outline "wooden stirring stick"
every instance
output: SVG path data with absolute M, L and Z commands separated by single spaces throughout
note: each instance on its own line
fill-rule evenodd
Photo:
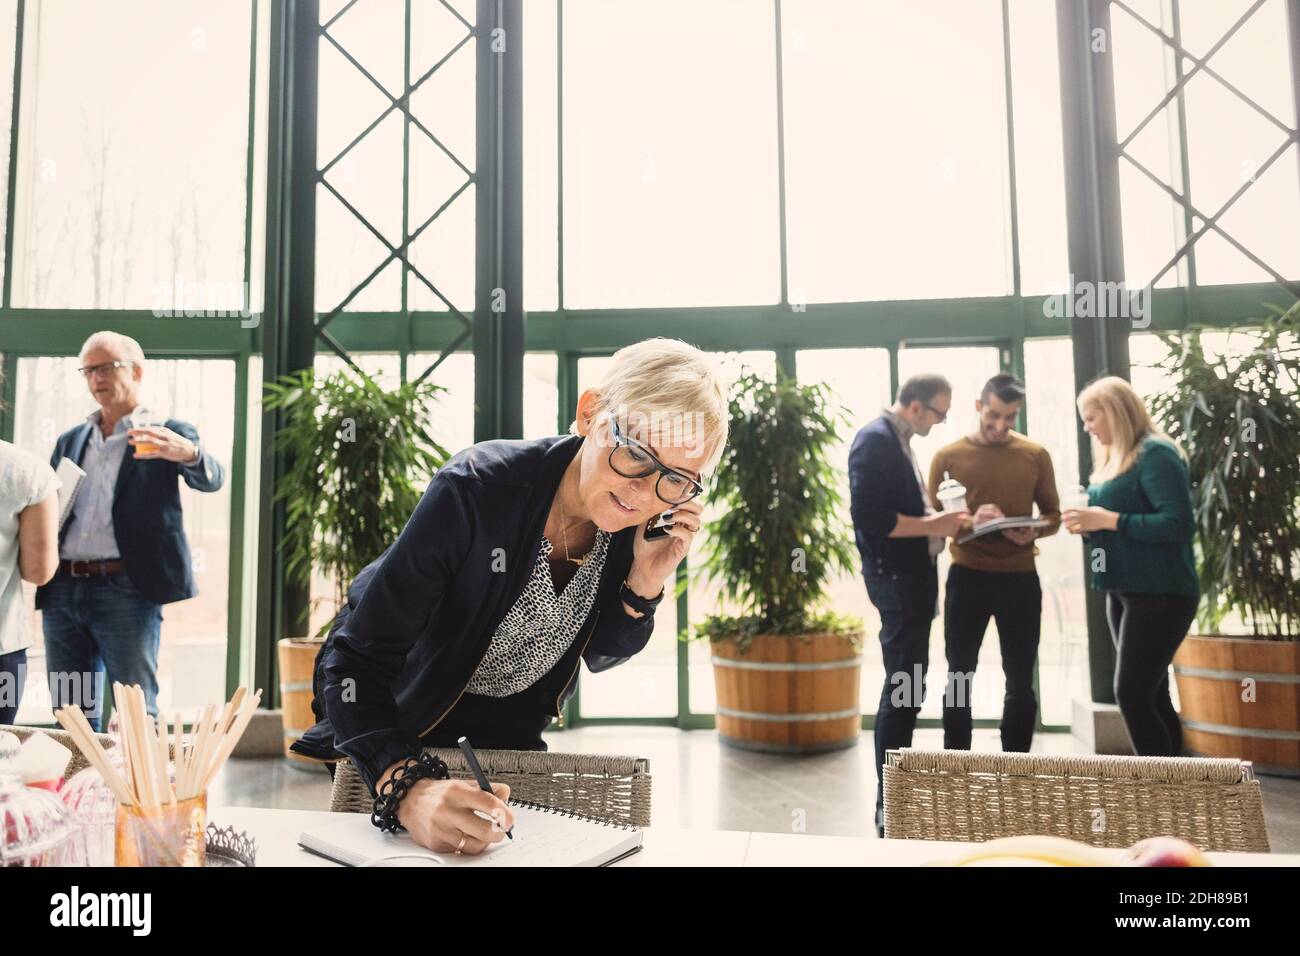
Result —
M 113 792 L 119 802 L 125 805 L 133 805 L 134 799 L 126 780 L 112 765 L 108 756 L 79 707 L 65 707 L 55 712 L 55 717 L 69 734 L 90 763 L 97 770 Z
M 224 737 L 221 747 L 212 761 L 202 781 L 201 791 L 206 789 L 231 753 L 238 742 L 251 719 L 261 698 L 260 690 L 249 699 L 236 719 L 230 731 Z

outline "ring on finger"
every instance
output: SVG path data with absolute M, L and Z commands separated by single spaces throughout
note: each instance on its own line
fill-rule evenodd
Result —
M 463 833 L 462 834 L 461 838 L 454 851 L 455 855 L 462 855 L 464 847 L 468 839 L 468 835 Z

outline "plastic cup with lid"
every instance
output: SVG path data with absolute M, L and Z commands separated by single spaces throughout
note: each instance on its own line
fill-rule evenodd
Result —
M 1089 506 L 1088 494 L 1081 486 L 1076 484 L 1065 490 L 1060 497 L 1060 505 L 1062 512 L 1082 510 Z
M 945 471 L 944 476 L 944 481 L 939 484 L 937 491 L 937 497 L 942 508 L 946 511 L 968 511 L 966 500 L 967 489 L 961 482 L 950 477 L 949 473 Z

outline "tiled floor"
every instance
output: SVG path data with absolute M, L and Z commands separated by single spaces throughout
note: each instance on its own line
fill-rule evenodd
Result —
M 829 754 L 797 758 L 746 752 L 721 745 L 712 731 L 684 732 L 669 728 L 597 727 L 548 734 L 550 750 L 633 755 L 649 759 L 654 782 L 654 824 L 672 827 L 786 832 L 799 829 L 812 834 L 870 836 L 875 787 L 871 735 L 864 732 L 858 747 Z M 230 804 L 327 810 L 330 781 L 325 771 L 303 770 L 277 758 L 230 760 L 214 784 L 211 795 L 212 805 Z M 1277 852 L 1300 852 L 1300 779 L 1260 776 L 1272 849 Z M 1052 753 L 1085 752 L 1077 740 L 1067 734 L 1038 734 L 1034 750 Z M 937 749 L 942 746 L 941 730 L 918 730 L 914 746 Z M 975 749 L 997 750 L 996 731 L 975 731 Z

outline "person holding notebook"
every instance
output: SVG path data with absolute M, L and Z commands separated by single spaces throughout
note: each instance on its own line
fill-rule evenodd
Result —
M 928 487 L 934 497 L 946 475 L 965 485 L 967 506 L 974 508 L 974 526 L 995 517 L 1029 517 L 1036 505 L 1045 527 L 1012 527 L 967 540 L 955 539 L 950 545 L 951 562 L 945 587 L 944 628 L 948 675 L 943 707 L 944 748 L 970 750 L 972 735 L 972 693 L 979 652 L 990 618 L 996 623 L 1005 678 L 1001 739 L 1003 751 L 1028 752 L 1032 740 L 1038 705 L 1033 683 L 1041 626 L 1042 593 L 1035 565 L 1035 539 L 1057 533 L 1061 518 L 1052 460 L 1046 449 L 1013 430 L 1025 397 L 1024 385 L 1013 374 L 999 373 L 986 382 L 974 407 L 979 419 L 975 431 L 940 449 L 932 459 Z
M 503 838 L 512 821 L 503 784 L 488 793 L 469 782 L 446 780 L 446 768 L 423 747 L 453 747 L 463 735 L 478 749 L 545 750 L 542 733 L 574 691 L 581 661 L 596 673 L 624 662 L 644 648 L 653 630 L 655 608 L 700 527 L 702 484 L 723 453 L 727 429 L 727 401 L 714 364 L 705 354 L 682 342 L 652 338 L 616 352 L 600 385 L 581 394 L 570 435 L 526 441 L 496 440 L 478 443 L 457 454 L 437 472 L 397 541 L 357 576 L 315 662 L 313 710 L 318 721 L 290 749 L 301 755 L 329 762 L 348 756 L 376 798 L 373 820 L 382 830 L 406 829 L 417 843 L 434 851 L 475 854 Z M 667 513 L 666 528 L 650 530 Z

